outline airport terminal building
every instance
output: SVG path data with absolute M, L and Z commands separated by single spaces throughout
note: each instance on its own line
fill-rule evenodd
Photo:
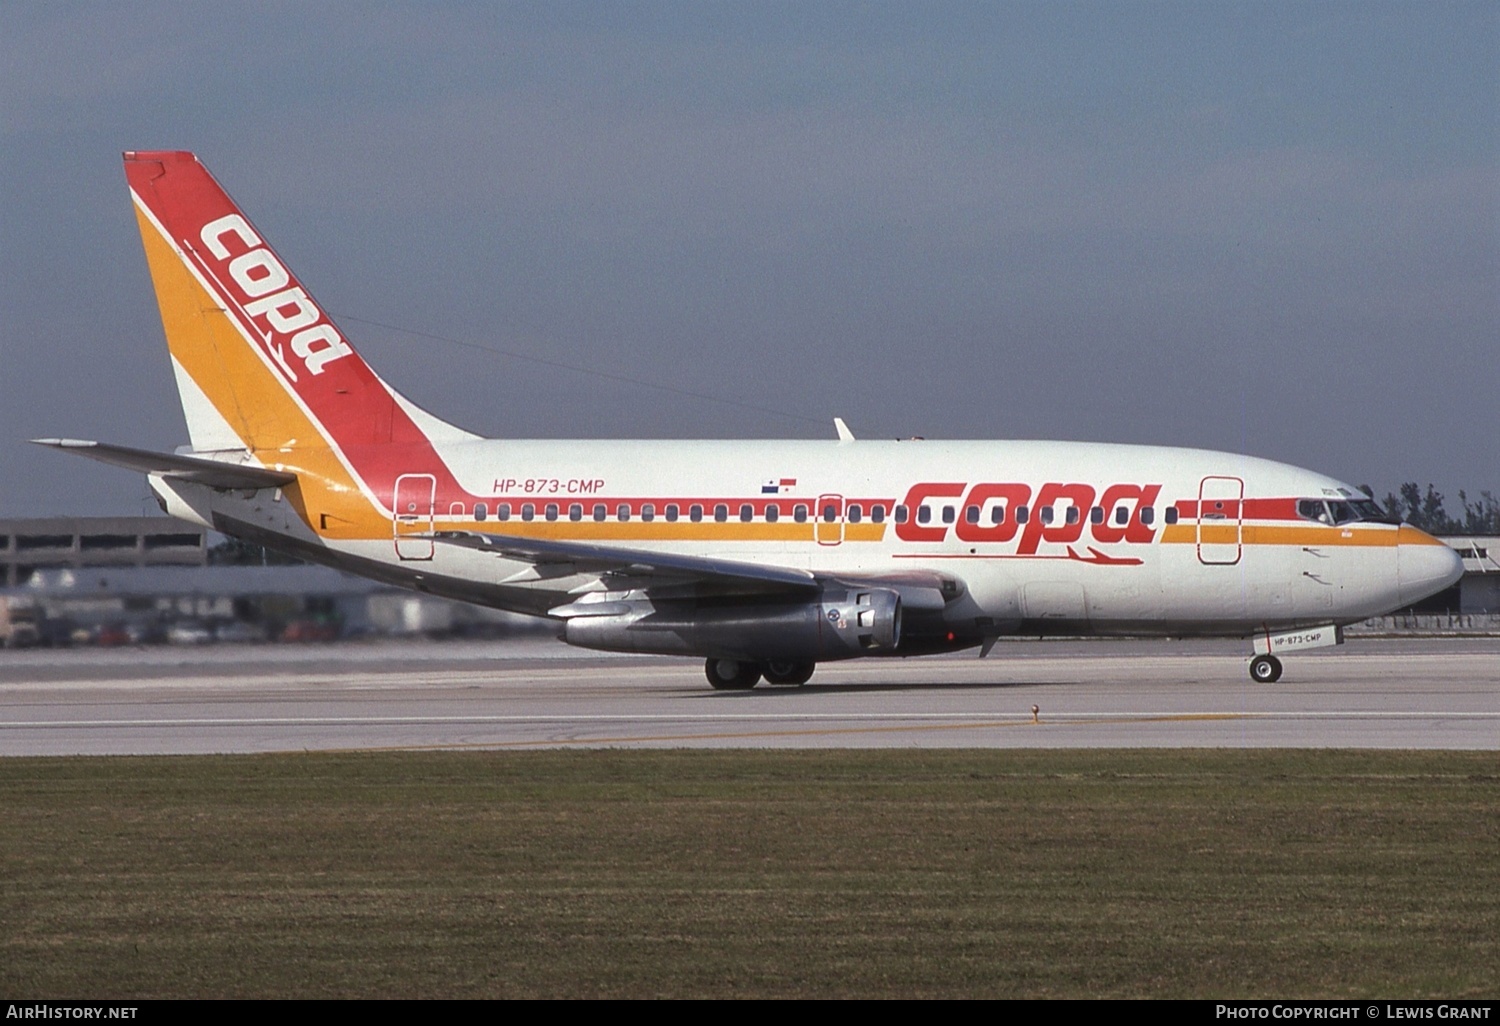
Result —
M 1465 573 L 1458 585 L 1421 603 L 1423 607 L 1434 606 L 1439 609 L 1452 609 L 1462 615 L 1500 615 L 1500 536 L 1447 536 L 1440 539 L 1458 552 L 1464 561 Z
M 313 641 L 365 634 L 404 635 L 482 634 L 538 628 L 546 621 L 392 588 L 326 567 L 311 565 L 229 565 L 217 561 L 208 530 L 165 516 L 139 517 L 0 519 L 0 607 L 0 644 L 9 644 L 6 612 L 23 606 L 34 626 L 29 643 L 64 644 L 157 641 L 264 640 Z
M 25 585 L 36 571 L 100 567 L 201 566 L 207 565 L 207 532 L 202 528 L 162 516 L 128 517 L 45 518 L 0 520 L 0 587 L 13 588 Z

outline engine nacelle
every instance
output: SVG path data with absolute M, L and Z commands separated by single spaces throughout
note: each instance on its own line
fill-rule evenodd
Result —
M 825 588 L 816 601 L 749 601 L 745 599 L 599 602 L 601 615 L 591 615 L 584 601 L 567 608 L 563 639 L 572 645 L 609 651 L 722 658 L 750 661 L 816 662 L 893 653 L 901 643 L 901 597 L 896 591 L 882 588 L 852 588 L 836 585 Z

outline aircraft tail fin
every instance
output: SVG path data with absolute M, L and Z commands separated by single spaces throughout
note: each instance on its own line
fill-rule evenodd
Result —
M 380 380 L 204 166 L 188 151 L 125 152 L 124 161 L 193 448 L 198 451 L 242 449 L 288 453 L 300 446 L 325 446 L 340 452 L 371 445 L 461 440 L 475 437 L 415 407 Z

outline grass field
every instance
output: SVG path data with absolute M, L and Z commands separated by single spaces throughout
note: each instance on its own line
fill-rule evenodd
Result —
M 1500 994 L 1500 763 L 1494 753 L 1239 751 L 904 751 L 464 753 L 0 760 L 0 992 L 9 997 L 336 996 L 1489 996 Z

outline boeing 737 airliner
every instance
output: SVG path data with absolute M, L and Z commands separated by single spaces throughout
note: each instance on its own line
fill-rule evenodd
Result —
M 1458 555 L 1425 533 L 1389 520 L 1375 504 L 1336 479 L 1263 459 L 1194 449 L 1025 441 L 875 441 L 855 438 L 842 423 L 829 441 L 521 441 L 481 439 L 418 408 L 381 380 L 191 152 L 128 152 L 123 158 L 192 445 L 170 454 L 61 438 L 39 442 L 144 472 L 166 513 L 238 537 L 408 589 L 552 618 L 565 642 L 594 649 L 701 657 L 716 689 L 804 683 L 819 661 L 955 651 L 1017 634 L 1223 636 L 1252 639 L 1251 677 L 1274 683 L 1283 653 L 1340 642 L 1342 626 L 1413 602 L 1451 585 L 1463 572 Z

